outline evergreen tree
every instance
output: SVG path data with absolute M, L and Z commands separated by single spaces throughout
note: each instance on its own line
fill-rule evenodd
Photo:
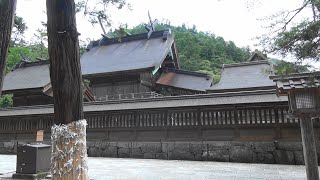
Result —
M 301 62 L 307 60 L 319 61 L 320 59 L 319 53 L 320 49 L 320 0 L 302 0 L 301 6 L 293 10 L 289 11 L 284 11 L 270 17 L 271 23 L 270 28 L 270 32 L 262 37 L 261 38 L 261 44 L 267 48 L 269 52 L 275 52 L 280 54 L 284 56 L 292 55 L 296 58 L 297 62 Z M 309 11 L 312 16 L 304 18 L 301 22 L 297 23 L 292 23 L 302 11 Z

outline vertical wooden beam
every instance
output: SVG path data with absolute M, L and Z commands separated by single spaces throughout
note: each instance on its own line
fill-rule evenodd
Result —
M 240 131 L 239 127 L 240 127 L 239 121 L 241 121 L 242 115 L 242 111 L 241 109 L 237 109 L 235 106 L 233 110 L 234 115 L 235 125 L 234 132 L 234 136 L 235 140 L 241 139 L 240 138 Z M 238 115 L 238 111 L 240 111 L 240 118 Z
M 310 180 L 319 180 L 319 175 L 317 159 L 317 154 L 316 150 L 314 134 L 313 125 L 312 119 L 308 116 L 307 115 L 305 116 L 301 116 L 300 122 L 302 139 L 303 147 L 304 159 L 306 167 L 307 179 Z
M 273 106 L 274 114 L 274 123 L 275 129 L 274 127 L 275 131 L 275 135 L 274 138 L 277 139 L 281 138 L 280 137 L 280 133 L 279 122 L 279 113 L 278 113 L 279 111 L 277 106 L 275 106 L 274 108 Z M 271 122 L 272 124 L 272 121 Z
M 199 126 L 203 125 L 201 123 L 201 114 L 200 109 L 197 109 L 196 121 L 198 126 Z

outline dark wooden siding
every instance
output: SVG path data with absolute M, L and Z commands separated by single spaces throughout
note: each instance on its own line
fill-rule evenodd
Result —
M 21 93 L 14 94 L 13 101 L 13 105 L 14 107 L 21 106 L 27 106 L 40 105 L 53 104 L 53 98 L 44 94 L 40 92 L 36 92 L 28 93 L 28 91 Z
M 94 96 L 99 97 L 113 96 L 121 94 L 140 93 L 145 92 L 149 92 L 150 90 L 149 88 L 141 84 L 140 81 L 123 81 L 125 82 L 110 83 L 106 83 L 94 84 L 91 86 L 91 90 L 94 95 Z
M 237 106 L 222 106 L 177 108 L 167 109 L 151 109 L 95 112 L 85 113 L 85 117 L 88 123 L 88 132 L 106 132 L 115 133 L 124 132 L 131 134 L 130 137 L 135 138 L 135 133 L 144 132 L 158 132 L 162 135 L 158 139 L 165 139 L 167 136 L 170 137 L 170 132 L 180 135 L 185 140 L 195 139 L 208 140 L 217 138 L 221 138 L 247 140 L 275 140 L 281 138 L 299 138 L 299 119 L 291 118 L 287 115 L 288 106 L 283 103 L 275 103 L 266 105 L 260 104 L 253 104 Z M 0 133 L 12 133 L 33 132 L 40 129 L 45 129 L 48 133 L 53 123 L 53 116 L 49 114 L 45 115 L 29 116 L 22 116 L 0 117 Z M 319 129 L 320 125 L 319 118 L 314 121 L 314 127 Z M 195 133 L 198 136 L 191 135 Z
M 97 97 L 101 97 L 105 98 L 107 96 L 114 96 L 127 94 L 136 93 L 142 93 L 151 91 L 151 87 L 148 86 L 148 84 L 144 84 L 144 82 L 141 78 L 141 74 L 147 73 L 145 72 L 139 72 L 137 73 L 130 73 L 122 75 L 115 75 L 111 76 L 99 77 L 91 78 L 90 81 L 90 87 L 93 94 Z

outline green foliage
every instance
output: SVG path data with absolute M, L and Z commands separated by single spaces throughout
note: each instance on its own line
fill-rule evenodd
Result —
M 209 71 L 205 70 L 199 70 L 198 72 L 206 73 L 207 74 L 211 75 L 213 79 L 212 82 L 213 84 L 217 84 L 220 80 L 221 76 L 220 74 L 214 74 L 210 69 Z
M 295 63 L 288 62 L 284 61 L 277 61 L 275 64 L 274 68 L 276 76 L 277 75 L 285 75 L 295 73 L 300 73 L 309 72 L 308 67 L 307 65 L 303 65 Z
M 23 55 L 29 57 L 31 53 L 29 48 L 27 47 L 21 47 L 17 46 L 19 47 L 10 47 L 7 59 L 7 65 L 5 70 L 5 74 L 6 73 L 10 72 L 13 66 L 18 63 L 21 62 L 22 58 L 21 56 Z
M 84 41 L 80 40 L 79 41 L 79 48 L 80 56 L 81 56 L 86 52 L 88 51 L 86 50 L 87 48 L 87 45 L 90 44 Z
M 47 32 L 46 28 L 46 24 L 42 23 L 43 27 L 44 28 L 37 29 L 35 34 L 33 40 L 30 45 L 32 50 L 35 55 L 36 56 L 43 59 L 48 59 L 48 57 L 49 57 L 47 48 L 48 42 Z
M 7 65 L 5 71 L 5 73 L 7 73 L 11 71 L 14 65 L 20 62 L 24 59 L 26 60 L 35 61 L 37 57 L 38 58 L 48 59 L 48 55 L 47 48 L 45 47 L 41 47 L 41 45 L 37 44 L 32 44 L 30 45 L 20 46 L 10 47 L 7 59 Z
M 6 95 L 2 95 L 0 98 L 0 108 L 12 107 L 13 103 L 12 97 L 14 96 L 12 94 L 8 94 Z
M 23 37 L 25 30 L 29 27 L 27 27 L 25 22 L 22 17 L 16 16 L 15 15 L 14 22 L 14 23 L 12 31 L 11 40 L 11 46 L 20 45 L 18 44 L 25 44 L 25 41 L 23 40 L 24 36 Z
M 47 35 L 45 27 L 42 28 L 37 30 L 33 37 L 33 41 L 28 43 L 21 39 L 20 43 L 15 43 L 9 49 L 9 51 L 6 63 L 5 73 L 6 73 L 10 72 L 15 64 L 19 63 L 23 60 L 30 61 L 34 61 L 38 58 L 44 59 L 48 59 L 47 40 Z M 21 26 L 16 25 L 18 30 L 21 34 L 21 36 L 26 28 L 26 24 L 22 25 L 19 25 Z M 24 22 L 22 18 L 18 21 L 23 23 L 25 23 Z M 13 37 L 11 38 L 12 42 L 16 42 Z M 42 24 L 45 26 L 43 22 Z
M 293 55 L 299 63 L 304 60 L 308 60 L 319 61 L 320 59 L 319 53 L 320 49 L 320 0 L 302 0 L 302 5 L 299 7 L 291 11 L 284 11 L 270 17 L 271 24 L 270 27 L 270 33 L 264 35 L 261 39 L 261 44 L 265 46 L 270 52 L 276 52 L 284 56 L 289 55 Z M 293 20 L 298 18 L 297 17 L 300 13 L 305 10 L 310 12 L 312 15 L 311 17 L 307 17 L 298 23 L 293 23 Z
M 91 86 L 90 85 L 90 80 L 86 79 L 84 79 L 84 82 L 87 87 Z
M 161 30 L 169 28 L 174 32 L 179 57 L 181 68 L 188 70 L 208 73 L 214 77 L 214 82 L 219 81 L 220 77 L 220 71 L 223 64 L 236 63 L 246 61 L 250 56 L 250 48 L 240 48 L 235 45 L 233 41 L 225 41 L 222 37 L 216 36 L 212 33 L 199 31 L 197 30 L 196 26 L 189 28 L 184 25 L 180 26 L 173 26 L 166 23 L 161 23 L 156 26 L 156 30 Z M 125 31 L 134 34 L 146 32 L 144 25 L 145 24 L 141 24 L 131 29 L 125 29 Z
M 87 17 L 89 22 L 93 25 L 97 24 L 101 24 L 100 25 L 104 33 L 105 34 L 106 34 L 105 30 L 105 26 L 110 27 L 112 23 L 111 22 L 111 14 L 107 13 L 110 8 L 110 6 L 116 7 L 117 9 L 121 9 L 125 7 L 127 5 L 130 9 L 130 4 L 127 3 L 126 0 L 91 0 L 89 3 L 89 0 L 76 0 L 76 12 L 83 12 L 86 17 Z
M 304 21 L 287 31 L 282 32 L 278 33 L 278 36 L 274 43 L 274 48 L 271 50 L 280 52 L 283 55 L 289 54 L 293 54 L 298 60 L 308 59 L 312 59 L 316 61 L 320 60 L 319 52 L 320 50 L 320 39 L 319 41 L 320 33 L 320 21 L 308 22 L 309 21 Z

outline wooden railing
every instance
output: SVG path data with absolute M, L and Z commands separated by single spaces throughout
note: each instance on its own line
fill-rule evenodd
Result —
M 252 105 L 244 105 L 239 107 L 230 106 L 220 107 L 191 107 L 172 109 L 133 110 L 113 111 L 96 112 L 86 113 L 85 115 L 88 125 L 87 129 L 108 129 L 112 130 L 121 129 L 142 129 L 163 128 L 182 128 L 186 127 L 191 128 L 196 128 L 200 127 L 209 128 L 234 128 L 277 127 L 298 126 L 299 119 L 287 117 L 287 105 L 270 105 L 266 106 Z M 0 132 L 32 131 L 40 129 L 49 130 L 54 123 L 52 114 L 50 115 L 24 116 L 20 116 L 0 117 Z M 318 118 L 314 122 L 314 127 L 320 127 L 320 122 Z
M 29 116 L 27 117 L 15 117 L 3 119 L 0 120 L 0 133 L 3 132 L 8 132 L 25 131 L 44 130 L 49 130 L 53 124 L 53 117 L 51 116 Z
M 107 113 L 103 115 L 99 114 L 88 114 L 86 118 L 88 121 L 88 128 L 137 128 L 160 127 L 183 127 L 202 126 L 214 128 L 232 127 L 261 126 L 276 125 L 297 124 L 299 119 L 295 119 L 286 117 L 287 106 L 273 108 L 267 107 L 255 107 L 222 109 L 216 108 L 192 109 L 162 110 L 149 110 L 129 112 L 115 112 Z
M 129 99 L 146 98 L 162 97 L 162 95 L 158 93 L 152 91 L 150 92 L 133 93 L 124 94 L 110 95 L 95 97 L 94 97 L 96 101 L 103 101 L 114 100 Z

